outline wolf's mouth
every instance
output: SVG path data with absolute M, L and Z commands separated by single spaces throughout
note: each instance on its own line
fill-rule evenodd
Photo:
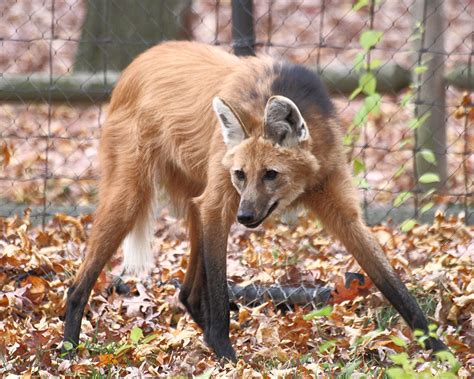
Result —
M 278 201 L 275 201 L 269 209 L 266 215 L 261 219 L 257 222 L 249 224 L 244 224 L 247 228 L 251 228 L 252 229 L 257 227 L 276 209 L 278 205 Z

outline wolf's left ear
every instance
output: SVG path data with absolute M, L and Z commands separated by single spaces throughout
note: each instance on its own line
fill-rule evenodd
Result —
M 282 146 L 287 147 L 292 147 L 297 145 L 301 142 L 309 139 L 309 131 L 305 122 L 298 108 L 294 102 L 288 98 L 283 96 L 272 96 L 267 102 L 264 115 L 264 123 L 265 137 Z
M 213 108 L 219 120 L 221 127 L 221 131 L 224 141 L 227 146 L 232 147 L 237 145 L 241 142 L 247 137 L 244 130 L 241 122 L 239 118 L 229 105 L 223 100 L 216 96 L 213 100 Z

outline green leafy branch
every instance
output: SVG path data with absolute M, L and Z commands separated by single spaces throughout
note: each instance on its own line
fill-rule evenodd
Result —
M 398 379 L 413 379 L 444 378 L 448 379 L 453 378 L 457 378 L 457 373 L 461 366 L 459 362 L 451 352 L 447 351 L 441 351 L 434 353 L 435 360 L 427 360 L 421 357 L 414 358 L 410 358 L 406 351 L 399 353 L 390 355 L 389 359 L 395 364 L 386 370 L 386 374 L 389 378 Z M 425 349 L 425 341 L 430 337 L 437 338 L 436 332 L 437 326 L 433 324 L 429 326 L 429 336 L 420 330 L 415 330 L 414 335 L 419 345 Z M 407 349 L 407 343 L 402 339 L 395 336 L 391 336 L 392 341 L 398 346 Z
M 370 51 L 383 39 L 383 32 L 372 29 L 362 32 L 359 39 L 359 44 L 363 51 L 357 53 L 353 63 L 354 69 L 360 74 L 357 87 L 349 97 L 350 101 L 361 95 L 365 96 L 359 109 L 354 117 L 352 122 L 343 140 L 345 146 L 353 146 L 360 139 L 361 129 L 366 123 L 370 115 L 378 116 L 380 113 L 380 109 L 382 97 L 377 91 L 377 79 L 374 70 L 378 68 L 383 63 L 378 59 L 371 58 Z M 353 167 L 356 184 L 359 188 L 370 188 L 365 179 L 357 176 L 366 169 L 364 163 L 359 157 L 353 158 Z M 366 7 L 375 4 L 376 0 L 359 0 L 353 7 L 354 12 Z
M 404 108 L 414 103 L 414 99 L 422 84 L 422 74 L 426 72 L 428 68 L 427 64 L 430 59 L 423 59 L 413 68 L 414 80 L 410 87 L 410 90 L 402 97 L 400 105 Z M 401 141 L 401 146 L 409 143 L 413 145 L 414 141 L 413 136 L 417 129 L 425 123 L 431 115 L 431 112 L 426 112 L 420 115 L 415 115 L 408 121 L 408 125 L 412 132 L 411 137 Z M 428 189 L 419 199 L 422 205 L 419 213 L 423 214 L 430 210 L 435 205 L 431 198 L 435 191 L 434 189 Z M 414 159 L 420 157 L 429 164 L 436 165 L 437 161 L 435 154 L 431 149 L 424 148 L 416 151 Z M 419 184 L 431 184 L 440 182 L 440 177 L 437 173 L 431 172 L 426 172 L 416 179 Z M 401 205 L 406 201 L 414 196 L 413 191 L 407 191 L 399 194 L 393 201 L 393 206 L 397 207 Z M 424 26 L 420 21 L 415 24 L 415 30 L 409 41 L 421 40 L 425 31 Z M 401 225 L 401 231 L 408 232 L 418 223 L 413 217 L 404 221 Z M 404 164 L 397 171 L 396 176 L 401 175 L 405 169 Z

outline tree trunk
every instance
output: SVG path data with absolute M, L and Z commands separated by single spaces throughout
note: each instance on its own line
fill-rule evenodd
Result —
M 76 71 L 96 72 L 109 70 L 120 71 L 124 68 L 139 54 L 148 48 L 164 40 L 191 38 L 190 31 L 187 26 L 188 22 L 191 0 L 87 0 L 87 15 L 83 26 L 81 40 L 79 44 L 74 67 Z

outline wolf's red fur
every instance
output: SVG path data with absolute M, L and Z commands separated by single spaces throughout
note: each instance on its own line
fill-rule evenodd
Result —
M 343 151 L 340 130 L 329 99 L 317 76 L 302 67 L 266 58 L 238 58 L 217 48 L 190 42 L 168 42 L 155 47 L 140 55 L 124 72 L 113 93 L 100 144 L 101 179 L 98 204 L 87 255 L 69 292 L 66 318 L 65 339 L 77 344 L 83 311 L 96 277 L 127 235 L 130 239 L 125 251 L 126 264 L 136 271 L 144 270 L 150 257 L 137 250 L 146 250 L 154 203 L 159 191 L 166 193 L 172 205 L 188 217 L 191 253 L 190 261 L 180 298 L 203 331 L 207 342 L 220 357 L 236 359 L 229 340 L 229 310 L 226 279 L 226 248 L 228 231 L 235 219 L 250 227 L 256 226 L 272 212 L 299 205 L 306 206 L 320 218 L 329 231 L 342 241 L 379 288 L 412 327 L 427 331 L 427 322 L 417 304 L 396 275 L 378 244 L 362 222 L 358 198 Z M 443 348 L 441 341 L 432 338 L 428 341 L 433 348 Z

